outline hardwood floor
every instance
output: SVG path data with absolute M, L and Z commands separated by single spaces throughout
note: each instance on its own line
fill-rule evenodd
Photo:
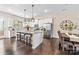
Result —
M 10 39 L 4 39 L 0 40 L 0 54 L 3 55 L 60 55 L 67 54 L 61 51 L 59 51 L 58 46 L 58 39 L 44 39 L 43 43 L 37 48 L 34 50 L 30 48 L 32 47 L 30 47 L 19 41 L 18 41 L 14 38 Z

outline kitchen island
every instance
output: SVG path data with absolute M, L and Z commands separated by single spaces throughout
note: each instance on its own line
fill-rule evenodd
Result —
M 33 35 L 31 37 L 31 41 L 32 49 L 34 49 L 38 47 L 43 41 L 43 31 L 41 30 L 30 31 L 26 31 L 22 30 L 17 32 L 18 33 L 22 34 L 21 33 L 25 35 L 25 34 L 28 35 Z M 26 39 L 26 38 L 25 37 L 25 39 Z

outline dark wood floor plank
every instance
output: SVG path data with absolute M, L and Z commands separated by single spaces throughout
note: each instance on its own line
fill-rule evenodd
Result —
M 3 48 L 0 47 L 0 49 L 3 49 L 1 50 L 0 50 L 0 54 L 9 55 L 62 55 L 67 53 L 60 51 L 59 52 L 58 45 L 58 39 L 44 39 L 43 43 L 38 47 L 37 48 L 33 50 L 30 46 L 28 46 L 25 44 L 21 42 L 16 40 L 15 38 L 10 38 L 12 39 L 6 39 L 0 40 L 0 45 L 3 45 Z M 2 51 L 4 52 L 1 52 Z

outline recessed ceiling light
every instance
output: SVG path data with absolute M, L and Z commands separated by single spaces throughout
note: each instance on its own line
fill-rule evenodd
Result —
M 12 12 L 12 9 L 6 9 L 10 12 Z
M 46 9 L 43 11 L 46 13 L 49 11 Z

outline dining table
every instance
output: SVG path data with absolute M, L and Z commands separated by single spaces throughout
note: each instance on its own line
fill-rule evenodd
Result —
M 79 42 L 79 35 L 77 34 L 72 34 L 66 33 L 62 33 L 62 38 L 64 39 L 65 38 L 69 38 L 69 43 L 70 41 L 73 45 L 73 51 L 75 47 L 75 44 L 77 44 L 78 46 Z M 64 48 L 63 49 L 64 51 Z
M 75 34 L 63 33 L 62 32 L 62 37 L 65 38 L 69 38 L 69 41 L 75 43 L 75 44 L 79 44 L 79 36 Z

